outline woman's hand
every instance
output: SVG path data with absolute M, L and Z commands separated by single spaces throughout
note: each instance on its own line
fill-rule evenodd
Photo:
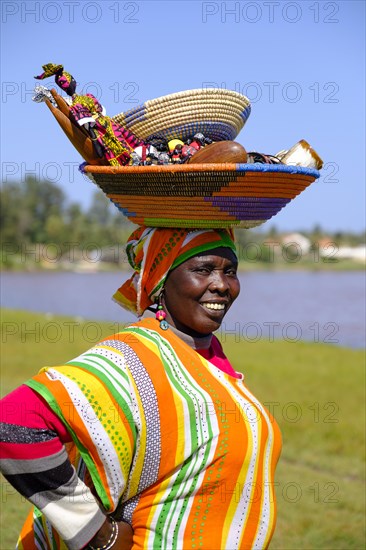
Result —
M 131 550 L 133 545 L 133 531 L 131 527 L 128 523 L 124 522 L 118 522 L 118 536 L 116 542 L 113 547 L 113 550 Z
M 118 532 L 116 539 L 113 534 L 117 531 L 116 526 L 107 518 L 103 525 L 89 543 L 87 548 L 90 548 L 96 550 L 106 546 L 112 550 L 131 550 L 133 545 L 133 531 L 130 525 L 125 522 L 117 522 Z M 114 541 L 113 545 L 109 545 Z

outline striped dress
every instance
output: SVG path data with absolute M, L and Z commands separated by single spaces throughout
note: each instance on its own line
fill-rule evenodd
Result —
M 26 384 L 40 394 L 62 421 L 74 442 L 69 448 L 70 459 L 80 469 L 80 463 L 85 465 L 102 507 L 116 519 L 130 522 L 134 532 L 134 549 L 201 549 L 205 550 L 267 548 L 274 530 L 276 511 L 274 488 L 274 472 L 281 446 L 281 439 L 276 422 L 246 387 L 242 378 L 236 378 L 222 371 L 192 349 L 170 330 L 162 331 L 155 320 L 147 318 L 112 336 L 64 366 L 45 369 Z M 29 519 L 19 541 L 19 548 L 30 548 L 25 543 L 31 529 L 38 529 L 46 523 L 37 509 L 33 519 Z M 33 548 L 66 548 L 57 533 L 48 526 L 48 543 Z

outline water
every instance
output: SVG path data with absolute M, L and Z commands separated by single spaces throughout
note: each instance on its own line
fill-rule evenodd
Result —
M 365 325 L 365 277 L 363 272 L 256 272 L 240 274 L 241 293 L 224 320 L 221 330 L 233 333 L 237 339 L 245 339 L 253 342 L 261 338 L 272 339 L 284 338 L 289 341 L 306 340 L 358 348 L 366 348 Z M 133 321 L 134 317 L 112 301 L 111 296 L 127 276 L 116 273 L 1 273 L 1 303 L 3 307 L 58 314 L 122 323 Z

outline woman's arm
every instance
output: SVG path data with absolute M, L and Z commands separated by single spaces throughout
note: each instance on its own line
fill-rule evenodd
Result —
M 78 476 L 74 467 L 70 462 L 64 445 L 72 440 L 70 435 L 60 420 L 39 395 L 27 386 L 22 386 L 1 400 L 1 450 L 0 459 L 1 469 L 5 477 L 13 487 L 41 510 L 71 550 L 78 550 L 86 545 L 106 523 L 105 515 L 100 508 L 97 500 L 89 488 Z

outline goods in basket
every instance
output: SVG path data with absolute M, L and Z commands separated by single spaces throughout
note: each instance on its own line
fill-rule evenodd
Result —
M 37 88 L 35 101 L 45 101 L 66 134 L 86 161 L 80 168 L 98 186 L 123 214 L 136 224 L 157 227 L 205 228 L 254 227 L 268 221 L 320 176 L 316 168 L 323 166 L 320 157 L 304 139 L 293 147 L 276 155 L 254 151 L 249 151 L 235 140 L 250 115 L 250 102 L 245 96 L 233 91 L 222 89 L 198 89 L 175 93 L 148 101 L 128 111 L 108 118 L 104 109 L 92 95 L 77 96 L 75 80 L 58 65 L 44 65 L 44 73 L 37 78 L 55 75 L 57 84 L 71 96 L 65 100 L 56 91 Z
M 247 153 L 244 147 L 240 144 L 234 141 L 223 141 L 213 143 L 202 148 L 193 155 L 188 161 L 189 164 L 206 163 L 247 163 Z
M 297 166 L 303 166 L 320 170 L 323 165 L 323 161 L 316 152 L 310 145 L 306 140 L 302 139 L 287 151 L 281 151 L 275 155 L 283 164 Z
M 56 84 L 67 94 L 66 100 L 53 89 L 51 91 L 41 86 L 36 87 L 34 101 L 45 102 L 69 139 L 88 164 L 110 165 L 115 166 L 123 165 L 178 164 L 186 162 L 198 151 L 214 141 L 233 140 L 244 125 L 250 113 L 250 103 L 248 99 L 236 92 L 218 89 L 208 89 L 190 90 L 149 101 L 139 107 L 112 117 L 108 117 L 104 108 L 92 94 L 80 95 L 76 93 L 76 82 L 72 75 L 64 70 L 64 66 L 50 63 L 43 66 L 43 73 L 35 78 L 41 80 L 54 76 Z M 170 143 L 179 139 L 173 149 Z M 157 155 L 151 147 L 159 149 Z

